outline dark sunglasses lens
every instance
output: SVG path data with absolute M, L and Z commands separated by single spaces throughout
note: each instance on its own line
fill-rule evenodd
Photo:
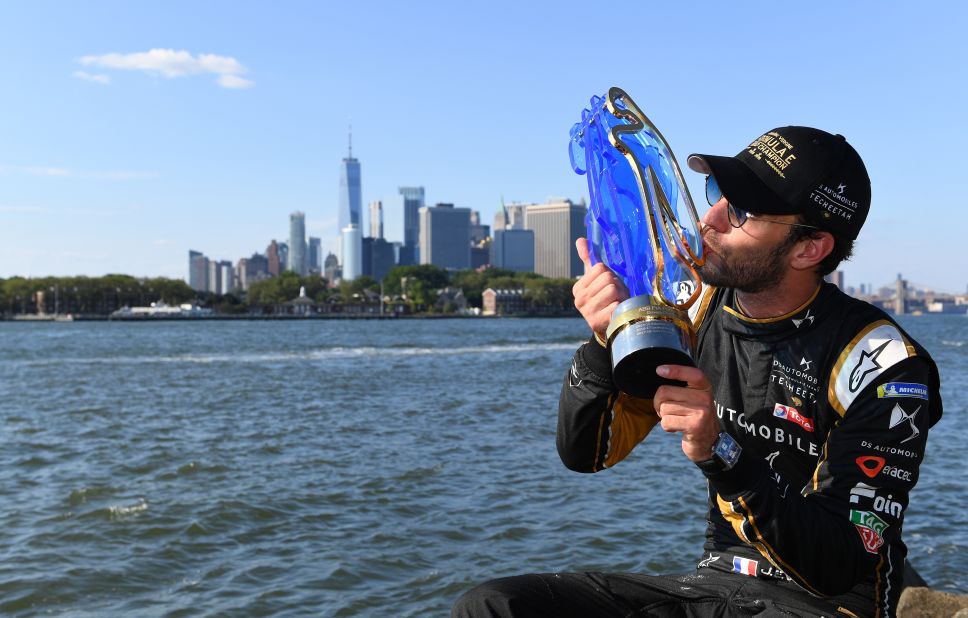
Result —
M 741 227 L 748 220 L 748 212 L 738 208 L 730 203 L 728 206 L 728 214 L 731 225 L 737 228 Z
M 711 174 L 706 179 L 706 195 L 707 201 L 710 206 L 714 206 L 722 197 L 722 193 L 715 179 Z

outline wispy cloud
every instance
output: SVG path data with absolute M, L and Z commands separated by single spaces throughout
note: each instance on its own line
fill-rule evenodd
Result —
M 104 85 L 107 85 L 111 83 L 111 79 L 109 75 L 103 74 L 94 74 L 79 70 L 72 73 L 73 77 L 87 81 Z
M 82 178 L 91 178 L 115 180 L 123 180 L 157 178 L 159 174 L 154 172 L 115 170 L 107 171 L 81 171 L 58 167 L 42 166 L 4 165 L 0 164 L 0 174 L 18 174 L 47 177 Z
M 156 48 L 148 51 L 124 54 L 116 53 L 83 56 L 77 60 L 81 65 L 103 69 L 140 71 L 172 78 L 202 74 L 214 74 L 219 76 L 215 83 L 224 88 L 239 89 L 252 87 L 255 82 L 239 77 L 247 72 L 247 68 L 233 57 L 210 54 L 200 54 L 196 56 L 184 50 L 162 49 Z

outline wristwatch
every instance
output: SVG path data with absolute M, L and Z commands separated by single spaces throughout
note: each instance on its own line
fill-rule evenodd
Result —
M 737 462 L 743 449 L 730 434 L 722 430 L 712 448 L 712 458 L 695 463 L 703 471 L 709 473 L 714 473 L 723 472 L 731 469 Z

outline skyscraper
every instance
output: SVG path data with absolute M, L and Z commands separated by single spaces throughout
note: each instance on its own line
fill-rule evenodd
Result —
M 571 278 L 581 275 L 584 267 L 575 249 L 575 241 L 586 234 L 584 220 L 586 213 L 585 204 L 575 204 L 565 199 L 542 204 L 528 205 L 525 210 L 525 228 L 534 231 L 534 271 L 546 277 Z
M 208 291 L 208 260 L 200 251 L 189 250 L 189 285 L 193 290 L 200 291 Z
M 342 160 L 341 166 L 338 208 L 338 226 L 341 231 L 351 224 L 362 227 L 361 214 L 362 207 L 361 176 L 360 162 L 352 156 L 352 135 L 350 131 L 349 140 L 349 149 L 348 156 Z
M 362 275 L 362 233 L 358 225 L 354 224 L 350 224 L 342 230 L 342 250 L 344 255 L 344 259 L 342 263 L 342 278 L 345 280 L 353 280 Z
M 421 264 L 432 264 L 441 268 L 456 269 L 466 269 L 470 267 L 471 246 L 470 241 L 470 208 L 456 208 L 451 204 L 438 204 L 433 207 L 423 207 L 419 209 L 420 234 L 419 256 Z
M 370 202 L 369 209 L 370 237 L 382 239 L 383 237 L 383 214 L 382 201 L 378 201 Z
M 305 214 L 299 210 L 290 214 L 290 240 L 289 244 L 290 250 L 288 269 L 292 271 L 304 277 L 307 271 L 305 226 Z
M 322 273 L 322 258 L 321 239 L 317 237 L 309 237 L 307 263 L 307 268 L 310 273 Z
M 281 271 L 282 262 L 277 242 L 273 239 L 268 247 L 266 251 L 267 263 L 267 269 L 268 275 L 273 277 L 279 275 Z
M 404 226 L 404 241 L 400 251 L 399 264 L 404 265 L 416 264 L 419 260 L 417 254 L 419 242 L 419 210 L 424 206 L 425 192 L 424 187 L 400 187 L 399 192 L 403 198 Z
M 494 240 L 490 247 L 490 262 L 493 267 L 521 272 L 534 272 L 534 232 L 530 230 L 501 229 L 494 232 Z

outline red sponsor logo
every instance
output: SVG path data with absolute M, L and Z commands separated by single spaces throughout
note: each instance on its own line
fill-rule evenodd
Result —
M 878 549 L 885 543 L 881 535 L 869 528 L 854 524 L 858 531 L 864 544 L 865 548 L 869 553 L 876 554 Z
M 873 479 L 884 467 L 886 462 L 884 458 L 876 456 L 860 456 L 855 461 L 864 474 Z
M 793 407 L 783 405 L 776 402 L 774 410 L 774 416 L 786 419 L 799 425 L 805 430 L 809 432 L 814 432 L 813 420 L 802 415 Z

